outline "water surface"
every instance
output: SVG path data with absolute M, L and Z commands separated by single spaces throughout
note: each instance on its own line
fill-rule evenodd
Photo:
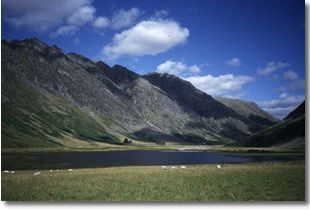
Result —
M 236 164 L 245 163 L 266 162 L 270 163 L 282 161 L 304 160 L 305 158 L 304 153 L 233 153 L 221 152 L 199 151 L 151 151 L 132 150 L 128 151 L 116 151 L 94 152 L 55 152 L 22 154 L 18 153 L 2 153 L 2 170 L 41 169 L 83 168 L 105 167 L 122 166 L 131 166 L 154 165 L 180 165 L 203 164 L 218 164 L 231 163 Z

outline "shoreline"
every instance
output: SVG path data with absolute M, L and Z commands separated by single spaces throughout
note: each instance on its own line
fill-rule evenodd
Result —
M 70 152 L 96 152 L 129 151 L 134 151 L 132 150 L 141 151 L 178 151 L 182 152 L 186 151 L 217 152 L 221 153 L 222 152 L 229 153 L 227 152 L 234 153 L 305 153 L 305 149 L 291 149 L 287 148 L 267 147 L 228 147 L 221 145 L 214 145 L 210 146 L 210 145 L 206 146 L 196 145 L 178 145 L 156 146 L 144 146 L 130 145 L 120 146 L 108 145 L 110 146 L 99 148 L 76 148 L 64 147 L 42 148 L 1 148 L 1 154 L 6 153 L 47 153 Z

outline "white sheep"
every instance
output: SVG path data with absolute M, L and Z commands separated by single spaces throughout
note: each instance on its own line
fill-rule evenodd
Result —
M 221 169 L 222 168 L 221 165 L 217 165 L 217 168 Z
M 35 171 L 34 176 L 40 175 L 42 173 L 40 172 L 36 172 Z
M 15 174 L 15 171 L 12 171 L 9 173 L 14 174 Z
M 186 166 L 182 166 L 179 168 L 183 169 L 186 169 Z
M 54 170 L 50 170 L 50 173 L 54 172 L 52 171 Z
M 10 172 L 6 170 L 5 169 L 4 173 L 9 174 Z
M 72 172 L 74 170 L 72 169 L 68 169 L 69 172 Z
M 177 169 L 177 167 L 173 166 L 171 166 L 171 169 Z
M 161 166 L 162 171 L 163 170 L 167 170 L 169 168 L 166 166 Z

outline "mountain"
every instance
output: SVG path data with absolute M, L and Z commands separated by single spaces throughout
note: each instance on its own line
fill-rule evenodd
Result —
M 283 147 L 297 149 L 305 149 L 305 101 L 299 105 L 299 106 L 280 122 L 275 125 L 254 134 L 245 142 L 244 146 L 264 147 L 275 146 L 279 147 Z
M 235 112 L 249 120 L 250 126 L 251 131 L 255 132 L 256 131 L 261 130 L 268 127 L 273 125 L 278 122 L 280 121 L 266 112 L 262 109 L 255 103 L 253 102 L 236 99 L 227 98 L 223 97 L 214 97 L 214 99 L 218 101 L 228 107 L 229 107 L 235 111 Z
M 259 129 L 252 126 L 254 120 L 236 112 L 233 108 L 219 102 L 209 95 L 195 88 L 192 84 L 173 75 L 155 73 L 142 76 L 120 65 L 110 66 L 101 61 L 95 62 L 81 55 L 74 53 L 66 53 L 55 45 L 49 46 L 37 38 L 21 40 L 2 40 L 2 67 L 1 71 L 2 77 L 2 144 L 3 148 L 14 147 L 53 147 L 57 146 L 76 147 L 94 147 L 105 144 L 121 144 L 124 138 L 161 143 L 166 142 L 217 144 L 237 141 L 243 139 Z M 268 121 L 270 116 L 259 116 Z
M 288 120 L 295 119 L 297 118 L 305 115 L 305 101 L 303 101 L 299 106 L 285 117 L 284 120 Z

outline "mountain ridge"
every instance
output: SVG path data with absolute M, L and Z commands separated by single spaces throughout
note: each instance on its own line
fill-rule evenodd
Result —
M 45 115 L 49 115 L 50 110 L 39 109 L 41 113 L 37 113 L 37 122 L 33 123 L 31 113 L 35 108 L 36 97 L 52 99 L 44 101 L 45 106 L 50 106 L 52 110 L 63 109 L 63 113 L 59 112 L 57 117 L 50 116 L 51 120 L 56 121 L 54 133 L 59 138 L 58 143 L 64 145 L 61 135 L 68 135 L 83 141 L 93 140 L 102 142 L 119 143 L 126 137 L 142 141 L 150 141 L 155 142 L 170 141 L 182 143 L 219 143 L 236 141 L 249 135 L 254 132 L 249 126 L 254 120 L 248 119 L 216 100 L 211 96 L 197 89 L 190 83 L 175 76 L 166 74 L 162 77 L 157 73 L 141 76 L 123 66 L 118 65 L 110 66 L 101 61 L 96 62 L 76 53 L 66 53 L 56 46 L 50 46 L 36 38 L 21 41 L 15 40 L 2 40 L 2 94 L 4 106 L 4 114 L 8 113 L 2 123 L 4 127 L 11 127 L 12 132 L 20 129 L 21 123 L 29 129 L 40 130 L 38 123 L 46 122 Z M 76 122 L 76 117 L 72 114 L 65 115 L 67 109 L 82 114 L 88 123 L 92 119 L 100 124 L 94 126 L 95 130 L 90 128 L 82 130 L 78 126 L 87 127 L 84 121 Z M 15 100 L 13 93 L 17 83 L 24 88 L 18 88 L 19 94 L 23 95 L 24 90 L 28 89 L 37 94 L 32 105 L 25 96 Z M 4 129 L 3 133 L 5 145 L 14 146 L 15 138 Z M 26 115 L 23 107 L 24 103 L 30 103 Z M 56 99 L 67 105 L 63 107 L 59 104 L 53 104 Z M 18 113 L 23 117 L 19 119 L 14 118 L 13 113 Z M 26 143 L 20 140 L 18 146 L 28 147 Z M 66 121 L 72 121 L 81 125 L 73 126 Z M 11 104 L 10 110 L 6 105 Z M 43 137 L 50 140 L 55 138 Z
M 305 150 L 305 101 L 303 101 L 297 108 L 287 115 L 283 120 L 276 124 L 254 134 L 244 142 L 244 146 L 265 147 L 283 147 L 287 148 L 300 149 Z

